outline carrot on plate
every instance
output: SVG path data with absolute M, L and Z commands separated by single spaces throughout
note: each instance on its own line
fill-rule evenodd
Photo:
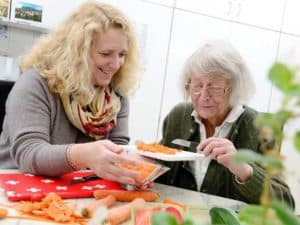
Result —
M 129 219 L 131 215 L 131 210 L 135 208 L 144 207 L 145 205 L 145 200 L 141 198 L 137 198 L 132 201 L 123 205 L 115 207 L 109 210 L 107 214 L 106 220 L 105 222 L 111 225 L 117 225 L 122 223 Z
M 176 154 L 180 150 L 173 148 L 167 147 L 165 146 L 154 142 L 154 143 L 147 144 L 143 143 L 138 143 L 137 145 L 137 149 L 141 151 L 151 152 L 156 153 L 160 153 L 172 155 Z
M 137 198 L 141 198 L 148 202 L 152 202 L 157 200 L 159 197 L 158 193 L 152 191 L 136 190 L 95 190 L 93 193 L 94 197 L 97 199 L 103 198 L 109 195 L 113 195 L 116 199 L 117 201 L 128 202 L 129 202 Z
M 95 210 L 99 207 L 104 206 L 109 207 L 116 203 L 116 198 L 114 197 L 115 196 L 109 195 L 106 197 L 98 200 L 94 200 L 86 205 L 82 210 L 81 213 L 82 216 L 85 217 L 91 218 L 92 217 Z

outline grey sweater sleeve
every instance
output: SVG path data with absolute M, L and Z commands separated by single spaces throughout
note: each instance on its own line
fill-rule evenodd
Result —
M 36 174 L 52 176 L 57 176 L 72 170 L 66 159 L 65 151 L 68 145 L 66 144 L 51 144 L 51 133 L 52 129 L 51 124 L 51 114 L 57 100 L 49 91 L 45 82 L 40 76 L 36 70 L 30 70 L 23 74 L 16 83 L 8 99 L 6 108 L 7 112 L 7 129 L 10 145 L 11 156 L 17 166 L 22 172 L 26 172 Z

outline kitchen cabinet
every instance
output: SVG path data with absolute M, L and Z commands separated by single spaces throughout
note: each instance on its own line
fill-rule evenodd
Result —
M 176 7 L 197 12 L 201 14 L 224 19 L 237 22 L 270 29 L 279 31 L 281 27 L 282 18 L 284 11 L 285 0 L 279 0 L 275 1 L 271 0 L 209 0 L 211 1 L 203 0 L 178 0 L 176 6 Z
M 233 1 L 225 0 L 177 0 L 176 3 L 176 8 L 181 9 L 183 9 L 199 13 L 203 15 L 205 15 L 220 18 L 229 20 L 233 4 Z
M 234 1 L 231 13 L 231 17 L 232 21 L 235 21 L 241 23 L 269 29 L 273 30 L 280 31 L 281 27 L 285 4 L 285 0 L 275 0 L 277 1 L 271 0 L 237 0 Z
M 284 15 L 282 31 L 288 33 L 298 35 L 300 35 L 300 20 L 299 16 L 300 2 L 299 0 L 286 0 L 286 4 L 285 15 Z
M 165 6 L 173 7 L 175 3 L 175 0 L 144 0 L 142 1 L 149 2 L 150 2 Z

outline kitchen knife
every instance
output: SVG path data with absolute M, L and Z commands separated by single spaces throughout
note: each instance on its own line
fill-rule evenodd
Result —
M 185 147 L 194 152 L 197 152 L 197 147 L 199 144 L 198 142 L 183 140 L 185 139 L 175 139 L 170 142 L 179 146 Z
M 84 182 L 92 180 L 102 179 L 95 174 L 92 174 L 90 175 L 79 178 L 75 178 L 70 181 L 70 184 L 75 184 Z

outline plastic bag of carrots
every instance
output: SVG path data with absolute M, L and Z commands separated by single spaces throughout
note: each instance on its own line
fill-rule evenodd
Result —
M 145 184 L 146 184 L 153 181 L 164 173 L 170 169 L 170 168 L 157 163 L 153 163 L 147 162 L 145 160 L 145 162 L 136 166 L 131 165 L 127 164 L 123 164 L 122 167 L 127 168 L 125 169 L 131 170 L 138 173 L 144 185 Z

